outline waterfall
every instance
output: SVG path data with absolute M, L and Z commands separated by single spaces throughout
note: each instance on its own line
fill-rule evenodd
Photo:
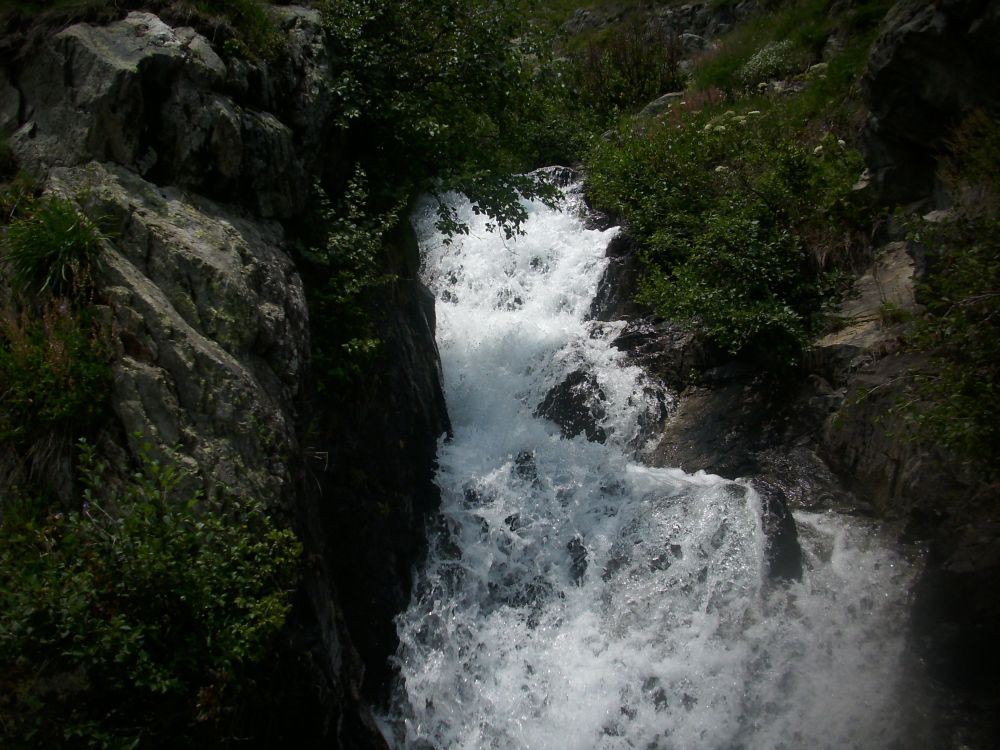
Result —
M 416 578 L 412 603 L 399 617 L 399 674 L 392 701 L 380 723 L 391 745 L 401 748 L 852 748 L 880 748 L 903 742 L 910 712 L 901 694 L 906 592 L 914 573 L 868 523 L 832 514 L 795 512 L 806 568 L 801 582 L 779 583 L 767 580 L 758 496 L 747 482 L 642 465 L 648 425 L 656 422 L 673 397 L 609 344 L 624 324 L 587 321 L 587 314 L 606 263 L 604 249 L 617 230 L 588 229 L 579 188 L 569 188 L 562 212 L 529 202 L 525 234 L 511 241 L 489 231 L 460 195 L 451 202 L 472 231 L 448 244 L 435 230 L 433 204 L 425 203 L 415 213 L 426 282 L 437 298 L 438 338 L 454 437 L 439 446 L 441 515 L 431 526 L 428 558 Z M 539 409 L 556 387 L 567 384 L 590 393 L 592 428 L 571 437 Z

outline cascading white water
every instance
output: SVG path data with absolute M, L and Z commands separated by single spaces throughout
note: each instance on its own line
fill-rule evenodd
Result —
M 416 213 L 427 282 L 438 299 L 438 337 L 454 437 L 439 447 L 442 517 L 432 532 L 429 556 L 417 578 L 412 605 L 398 618 L 400 678 L 382 729 L 399 748 L 881 748 L 901 742 L 907 712 L 900 699 L 903 604 L 912 571 L 862 523 L 831 515 L 796 513 L 807 566 L 801 583 L 768 583 L 757 496 L 748 484 L 637 463 L 644 422 L 669 398 L 608 344 L 622 325 L 589 323 L 585 318 L 605 266 L 604 251 L 614 231 L 586 230 L 580 200 L 571 190 L 562 213 L 531 203 L 525 235 L 509 242 L 487 229 L 459 196 L 453 202 L 472 232 L 448 245 L 436 232 L 430 203 Z M 564 438 L 558 426 L 533 414 L 550 389 L 582 369 L 601 390 L 606 444 Z

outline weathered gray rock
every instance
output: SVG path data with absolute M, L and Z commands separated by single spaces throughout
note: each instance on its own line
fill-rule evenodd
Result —
M 934 191 L 935 155 L 941 151 L 951 128 L 973 107 L 988 107 L 1000 101 L 1000 93 L 994 77 L 1000 66 L 1000 47 L 995 43 L 1000 34 L 1000 3 L 995 0 L 943 0 L 931 4 L 920 0 L 901 0 L 888 14 L 870 55 L 862 86 L 870 112 L 864 135 L 865 152 L 877 195 L 887 203 L 905 203 L 926 198 Z
M 683 91 L 667 93 L 663 95 L 646 105 L 637 115 L 637 119 L 648 119 L 664 113 L 669 110 L 673 103 L 682 99 L 685 95 Z
M 105 26 L 77 24 L 61 32 L 14 74 L 25 103 L 17 131 L 10 142 L 23 167 L 41 175 L 54 166 L 74 166 L 93 160 L 113 162 L 148 177 L 152 182 L 186 187 L 213 198 L 239 201 L 264 218 L 289 218 L 302 210 L 310 184 L 292 129 L 273 114 L 238 102 L 227 93 L 228 69 L 204 37 L 189 28 L 172 28 L 150 13 L 132 12 L 122 21 Z M 315 112 L 318 122 L 308 123 L 300 110 L 297 122 L 306 125 L 306 135 L 316 138 L 313 130 L 324 127 L 329 108 Z M 319 102 L 318 85 L 307 83 L 307 99 L 297 105 L 303 112 Z M 314 45 L 296 48 L 300 65 L 309 52 L 321 53 Z M 295 102 L 294 92 L 285 91 L 280 98 Z M 278 93 L 263 98 L 279 100 Z M 295 78 L 290 69 L 283 78 Z
M 113 312 L 116 356 L 112 404 L 127 435 L 139 434 L 161 448 L 176 445 L 209 485 L 221 484 L 290 512 L 296 490 L 288 459 L 299 452 L 297 402 L 303 389 L 309 355 L 308 317 L 301 280 L 282 248 L 282 232 L 278 225 L 250 221 L 208 200 L 188 197 L 174 188 L 159 188 L 118 166 L 92 163 L 87 166 L 52 170 L 51 188 L 66 195 L 83 195 L 85 212 L 113 228 L 104 256 L 105 296 Z
M 900 324 L 919 310 L 915 297 L 915 265 L 908 243 L 900 241 L 888 244 L 876 252 L 873 263 L 865 273 L 855 281 L 852 293 L 841 303 L 832 317 L 836 327 L 817 341 L 809 355 L 811 367 L 831 382 L 839 385 L 844 383 L 853 371 L 899 348 Z

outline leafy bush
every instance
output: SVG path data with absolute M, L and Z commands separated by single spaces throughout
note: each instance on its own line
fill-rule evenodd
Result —
M 269 9 L 271 3 L 266 0 L 186 0 L 194 7 L 201 12 L 221 17 L 232 26 L 237 35 L 227 43 L 230 52 L 253 59 L 259 58 L 272 59 L 280 53 L 283 40 Z
M 318 205 L 314 216 L 323 233 L 319 244 L 302 251 L 303 258 L 312 266 L 306 286 L 311 315 L 322 324 L 312 326 L 312 356 L 315 370 L 339 385 L 358 378 L 379 346 L 369 310 L 369 293 L 394 279 L 381 271 L 384 238 L 398 220 L 402 205 L 384 214 L 375 214 L 370 210 L 366 175 L 358 169 L 337 205 L 332 203 L 320 187 L 316 189 Z M 319 393 L 325 393 L 328 384 L 325 379 L 318 383 Z
M 835 254 L 824 249 L 850 243 L 851 228 L 863 226 L 866 213 L 855 203 L 850 188 L 861 169 L 861 158 L 830 135 L 813 147 L 794 142 L 781 121 L 771 121 L 769 115 L 729 112 L 715 116 L 710 112 L 683 114 L 680 122 L 639 135 L 624 131 L 617 142 L 599 144 L 589 158 L 589 188 L 597 205 L 622 217 L 631 233 L 644 243 L 642 256 L 646 270 L 640 282 L 639 300 L 666 317 L 686 321 L 730 352 L 766 357 L 774 366 L 793 363 L 818 322 L 829 280 L 826 272 Z
M 9 224 L 2 252 L 2 261 L 10 271 L 12 280 L 21 290 L 39 293 L 48 291 L 57 295 L 70 295 L 79 292 L 91 283 L 91 274 L 98 260 L 101 248 L 102 234 L 95 224 L 77 211 L 71 201 L 58 197 L 47 197 L 22 207 L 23 214 Z
M 0 317 L 0 441 L 23 445 L 51 430 L 72 434 L 85 431 L 101 417 L 106 402 L 111 373 L 103 332 L 87 313 L 77 312 L 66 298 L 55 298 L 47 302 L 38 318 L 26 311 L 17 317 L 6 310 Z
M 231 497 L 205 498 L 182 489 L 190 478 L 173 463 L 160 463 L 144 451 L 141 469 L 118 492 L 103 492 L 105 466 L 97 461 L 93 449 L 82 444 L 83 503 L 78 510 L 54 514 L 30 503 L 17 508 L 5 504 L 0 533 L 0 734 L 4 747 L 123 747 L 198 746 L 197 738 L 225 739 L 228 713 L 238 704 L 243 687 L 241 675 L 269 649 L 289 610 L 288 593 L 295 579 L 300 547 L 291 532 L 277 528 L 258 503 Z
M 528 28 L 518 0 L 475 1 L 463 0 L 323 0 L 321 6 L 333 59 L 338 62 L 330 77 L 336 81 L 342 114 L 339 123 L 346 149 L 369 177 L 371 210 L 377 214 L 390 210 L 417 192 L 459 190 L 484 212 L 516 230 L 522 217 L 517 211 L 518 195 L 555 201 L 556 191 L 542 179 L 507 178 L 527 166 L 520 133 L 523 121 L 530 116 L 532 71 L 526 61 L 527 50 L 512 40 L 525 38 Z
M 796 59 L 794 46 L 791 40 L 785 39 L 780 41 L 769 43 L 753 54 L 739 69 L 739 76 L 743 84 L 748 87 L 795 72 L 800 61 Z

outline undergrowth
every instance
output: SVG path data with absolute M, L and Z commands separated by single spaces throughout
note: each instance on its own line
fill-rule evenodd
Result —
M 69 511 L 54 510 L 33 499 L 4 503 L 0 529 L 0 737 L 6 748 L 71 747 L 111 748 L 198 746 L 200 741 L 227 739 L 229 718 L 250 686 L 244 680 L 247 669 L 270 648 L 289 611 L 289 592 L 295 581 L 301 548 L 291 532 L 275 526 L 258 502 L 224 495 L 208 498 L 186 488 L 192 479 L 173 462 L 154 459 L 145 446 L 138 470 L 121 486 L 108 490 L 107 469 L 91 446 L 81 442 L 80 473 L 84 489 L 80 503 Z
M 983 111 L 975 111 L 956 129 L 951 144 L 952 155 L 944 166 L 943 176 L 955 201 L 951 214 L 940 223 L 918 222 L 913 237 L 934 254 L 934 271 L 919 291 L 928 313 L 919 319 L 910 337 L 910 347 L 931 355 L 931 370 L 917 374 L 907 399 L 896 408 L 917 428 L 916 434 L 925 441 L 939 445 L 973 461 L 994 479 L 1000 472 L 1000 289 L 1000 128 L 996 118 Z

